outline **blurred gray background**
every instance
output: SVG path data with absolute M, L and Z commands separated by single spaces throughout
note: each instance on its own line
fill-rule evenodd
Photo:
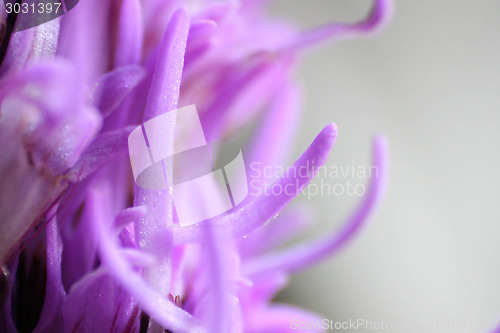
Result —
M 368 165 L 370 161 L 370 141 L 373 134 L 380 132 L 387 136 L 391 149 L 390 181 L 385 201 L 373 220 L 344 251 L 310 270 L 295 275 L 289 288 L 279 297 L 280 301 L 294 302 L 336 322 L 352 319 L 381 320 L 408 325 L 402 332 L 484 332 L 487 325 L 500 321 L 500 38 L 500 0 L 420 0 L 396 2 L 393 23 L 376 38 L 352 40 L 324 47 L 307 56 L 297 76 L 305 91 L 304 114 L 297 137 L 293 159 L 297 157 L 326 123 L 337 122 L 340 135 L 327 165 Z M 370 0 L 278 0 L 271 8 L 272 14 L 293 20 L 301 27 L 308 28 L 332 21 L 355 21 L 364 16 L 372 4 Z M 306 238 L 338 228 L 359 200 L 358 196 L 314 196 L 309 202 L 316 210 L 316 224 Z

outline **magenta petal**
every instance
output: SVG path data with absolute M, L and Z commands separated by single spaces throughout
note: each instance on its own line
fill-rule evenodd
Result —
M 133 222 L 137 222 L 138 221 L 145 216 L 146 212 L 146 208 L 142 206 L 136 206 L 121 211 L 115 218 L 114 228 L 118 231 L 121 231 L 124 227 Z
M 287 273 L 277 270 L 272 272 L 267 272 L 258 276 L 253 276 L 252 279 L 253 285 L 246 291 L 245 296 L 246 300 L 251 303 L 249 307 L 253 307 L 257 304 L 265 304 L 271 301 L 278 291 L 285 287 L 289 281 L 289 277 Z
M 7 74 L 15 73 L 19 71 L 25 67 L 28 61 L 31 50 L 32 49 L 35 32 L 35 29 L 29 29 L 13 34 L 9 42 L 7 52 L 0 68 L 0 72 L 1 76 L 5 76 Z
M 386 141 L 382 137 L 378 137 L 374 140 L 373 147 L 373 163 L 377 171 L 377 175 L 371 179 L 371 183 L 367 192 L 360 205 L 344 225 L 340 232 L 333 234 L 309 244 L 301 245 L 285 251 L 255 259 L 246 263 L 244 270 L 247 275 L 258 274 L 268 271 L 276 270 L 295 271 L 305 268 L 316 263 L 320 260 L 338 251 L 343 248 L 369 219 L 377 207 L 383 196 L 387 180 L 388 166 L 388 151 Z
M 167 227 L 173 223 L 173 206 L 169 190 L 148 190 L 136 186 L 134 205 L 146 207 L 146 216 L 135 224 L 136 241 L 141 248 L 156 257 L 158 264 L 144 271 L 144 275 L 153 288 L 165 295 L 169 295 L 170 287 L 172 243 L 172 231 Z M 181 8 L 174 13 L 169 23 L 162 40 L 156 53 L 156 61 L 153 76 L 149 90 L 143 118 L 144 122 L 159 115 L 177 108 L 183 65 L 183 61 L 190 21 L 186 11 Z M 173 136 L 172 141 L 163 143 L 166 145 L 173 144 Z
M 127 262 L 134 267 L 148 267 L 152 266 L 156 264 L 156 258 L 143 251 L 138 250 L 130 248 L 125 248 L 120 250 L 120 255 L 124 257 Z
M 199 13 L 194 17 L 194 21 L 201 20 L 210 20 L 218 23 L 223 20 L 229 16 L 231 12 L 233 12 L 237 9 L 238 5 L 236 2 L 214 2 L 209 4 Z
M 237 68 L 227 74 L 221 87 L 217 87 L 218 91 L 218 96 L 206 109 L 201 116 L 201 120 L 207 141 L 211 142 L 219 140 L 221 136 L 221 129 L 230 124 L 232 128 L 237 128 L 251 119 L 256 115 L 277 92 L 285 80 L 294 62 L 288 59 L 278 63 L 266 60 L 260 61 L 255 64 L 242 74 L 242 68 Z
M 62 256 L 62 265 L 64 273 L 63 280 L 64 285 L 68 291 L 74 283 L 93 270 L 97 257 L 97 237 L 93 222 L 91 220 L 93 217 L 92 207 L 85 204 L 85 200 L 80 209 L 80 217 L 73 217 L 74 222 L 71 228 L 66 227 L 62 234 L 64 243 L 64 250 Z M 58 213 L 61 217 L 61 212 Z
M 83 180 L 92 173 L 106 165 L 121 156 L 125 156 L 128 152 L 128 148 L 127 144 L 128 140 L 128 136 L 135 127 L 126 127 L 124 128 L 103 133 L 96 137 L 75 165 L 71 169 L 66 172 L 66 176 L 69 181 L 76 182 Z
M 189 44 L 195 43 L 208 35 L 209 35 L 214 32 L 217 26 L 217 24 L 215 21 L 207 19 L 202 19 L 192 23 L 189 32 Z
M 116 69 L 99 78 L 95 85 L 95 89 L 93 93 L 93 104 L 100 110 L 104 117 L 108 116 L 119 107 L 123 101 L 145 76 L 144 70 L 138 66 L 124 66 Z
M 109 69 L 110 57 L 104 55 L 110 54 L 112 46 L 110 32 L 111 29 L 109 19 L 113 15 L 110 11 L 113 3 L 109 1 L 93 0 L 80 1 L 76 7 L 61 17 L 61 31 L 59 39 L 59 46 L 57 50 L 57 55 L 69 59 L 78 68 L 78 75 L 81 80 L 86 83 L 90 83 Z
M 290 168 L 291 172 L 287 173 L 275 183 L 271 186 L 278 186 L 283 189 L 285 188 L 290 189 L 279 195 L 274 195 L 268 192 L 264 192 L 257 196 L 243 203 L 233 212 L 218 219 L 217 225 L 226 227 L 229 234 L 235 237 L 242 237 L 263 225 L 277 215 L 312 179 L 316 175 L 318 168 L 325 163 L 330 151 L 334 144 L 337 134 L 337 128 L 335 124 L 330 124 L 321 131 L 308 148 L 297 160 Z M 184 228 L 174 228 L 174 240 L 176 244 L 195 242 L 202 240 L 202 231 L 205 224 L 202 222 L 198 224 Z M 293 170 L 303 170 L 304 168 L 308 172 L 293 172 Z
M 229 301 L 230 293 L 228 283 L 228 254 L 232 253 L 231 246 L 217 227 L 207 227 L 204 231 L 204 242 L 202 243 L 203 255 L 203 261 L 208 272 L 208 278 L 209 292 L 205 301 L 205 307 L 198 303 L 198 309 L 201 306 L 201 316 L 206 323 L 210 333 L 231 333 L 235 331 L 230 330 L 230 313 L 229 309 L 231 305 Z M 208 302 L 211 306 L 207 307 Z
M 0 259 L 4 261 L 20 239 L 37 220 L 41 219 L 66 187 L 67 183 L 60 175 L 75 163 L 93 136 L 100 123 L 100 116 L 92 109 L 83 107 L 80 99 L 82 91 L 81 83 L 74 78 L 74 67 L 66 61 L 56 60 L 49 62 L 42 62 L 31 66 L 19 73 L 3 79 L 1 83 L 0 92 L 2 103 L 2 115 L 0 119 L 0 181 L 4 189 L 0 194 L 0 219 L 5 222 L 0 225 Z
M 87 323 L 81 323 L 85 320 L 92 320 L 91 316 L 86 315 L 89 305 L 89 301 L 87 298 L 93 299 L 92 298 L 96 292 L 90 290 L 91 287 L 98 284 L 102 278 L 106 276 L 106 269 L 99 269 L 87 275 L 72 286 L 62 310 L 64 318 L 64 326 L 66 332 L 76 331 L 80 327 L 84 328 L 89 326 Z
M 215 298 L 224 303 L 224 312 L 216 312 L 221 307 L 213 303 L 215 297 L 211 297 L 213 293 L 211 292 L 199 302 L 199 307 L 205 309 L 205 313 L 211 311 L 214 317 L 214 320 L 207 331 L 211 333 L 220 333 L 224 332 L 231 333 L 242 333 L 247 332 L 244 328 L 243 314 L 240 308 L 239 301 L 237 297 L 228 294 L 224 295 L 223 299 Z
M 99 269 L 87 275 L 73 286 L 70 292 L 62 310 L 64 317 L 64 332 L 124 332 L 126 327 L 130 321 L 137 321 L 137 313 L 133 311 L 136 307 L 136 302 L 123 291 L 113 280 L 105 269 Z
M 178 101 L 180 85 L 184 61 L 184 56 L 188 34 L 190 21 L 186 12 L 181 8 L 174 13 L 169 23 L 162 41 L 157 52 L 157 59 L 151 84 L 147 99 L 143 120 L 144 122 L 156 116 L 169 111 L 176 110 Z
M 60 18 L 54 20 L 27 30 L 19 31 L 11 35 L 7 51 L 0 68 L 0 75 L 11 74 L 15 73 L 23 69 L 29 62 L 46 58 L 53 58 L 57 50 L 60 24 Z M 25 15 L 19 15 L 24 17 L 17 20 L 27 19 Z M 21 24 L 23 22 L 15 22 Z
M 97 233 L 101 258 L 104 265 L 108 268 L 110 273 L 127 292 L 136 299 L 142 309 L 156 321 L 164 327 L 176 332 L 200 332 L 202 331 L 197 320 L 188 313 L 178 307 L 163 295 L 152 288 L 144 280 L 130 265 L 121 254 L 119 248 L 115 240 L 111 238 L 111 234 L 106 222 L 103 218 L 102 212 L 105 210 L 105 198 L 102 189 L 96 188 L 90 193 L 86 204 L 91 206 L 94 213 L 93 221 Z
M 240 241 L 240 255 L 243 257 L 247 257 L 263 253 L 270 250 L 277 248 L 301 233 L 312 224 L 312 211 L 303 206 L 299 207 L 289 207 L 274 221 L 256 230 L 245 238 Z
M 392 0 L 374 0 L 372 9 L 367 17 L 363 21 L 352 24 L 344 24 L 334 23 L 323 26 L 301 34 L 289 45 L 283 48 L 283 52 L 294 52 L 317 44 L 327 40 L 338 40 L 373 34 L 384 27 L 389 21 L 393 11 L 392 4 Z
M 139 63 L 142 56 L 142 51 L 144 35 L 141 2 L 137 0 L 124 0 L 121 7 L 117 40 L 115 54 L 115 66 L 135 65 Z
M 44 154 L 51 153 L 46 162 L 48 168 L 54 174 L 62 174 L 70 168 L 74 166 L 87 147 L 92 141 L 99 130 L 101 125 L 101 120 L 100 116 L 95 109 L 87 107 L 83 107 L 81 112 L 75 113 L 64 122 L 60 131 L 54 134 L 52 138 L 56 141 L 51 144 L 58 145 L 56 150 L 54 146 L 48 147 L 41 147 L 35 151 L 36 155 L 41 156 L 43 159 Z

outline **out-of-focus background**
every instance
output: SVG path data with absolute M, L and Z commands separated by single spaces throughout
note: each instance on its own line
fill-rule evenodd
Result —
M 370 161 L 370 141 L 373 134 L 380 132 L 387 136 L 391 149 L 390 180 L 385 201 L 374 218 L 354 241 L 337 256 L 295 276 L 279 300 L 293 302 L 338 322 L 358 319 L 407 325 L 401 332 L 486 332 L 489 325 L 500 319 L 500 0 L 421 0 L 396 2 L 392 24 L 377 37 L 330 44 L 307 56 L 297 76 L 305 91 L 304 113 L 291 159 L 298 156 L 327 122 L 337 122 L 340 135 L 327 165 L 346 168 L 350 165 L 368 165 Z M 368 0 L 278 0 L 271 7 L 273 15 L 291 19 L 305 29 L 332 21 L 356 21 L 365 15 L 372 2 Z M 300 201 L 308 201 L 316 212 L 316 225 L 306 238 L 338 228 L 361 198 L 355 196 L 317 195 L 309 199 L 301 197 Z M 349 179 L 336 179 L 341 184 Z M 350 180 L 361 183 L 367 180 Z

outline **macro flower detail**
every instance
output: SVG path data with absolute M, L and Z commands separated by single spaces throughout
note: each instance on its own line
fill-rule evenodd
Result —
M 390 0 L 374 0 L 372 9 L 362 22 L 351 24 L 330 24 L 305 32 L 266 16 L 264 1 L 221 2 L 199 1 L 82 0 L 67 14 L 33 28 L 13 33 L 16 25 L 31 25 L 30 16 L 2 16 L 3 23 L 15 24 L 3 41 L 0 71 L 0 183 L 0 258 L 2 263 L 0 330 L 12 332 L 289 332 L 289 318 L 309 320 L 318 316 L 293 306 L 273 303 L 272 298 L 286 285 L 289 274 L 308 267 L 341 249 L 371 216 L 382 197 L 387 176 L 387 144 L 380 135 L 373 140 L 373 164 L 378 170 L 361 202 L 341 230 L 305 244 L 278 250 L 281 244 L 299 234 L 307 224 L 308 214 L 300 209 L 279 213 L 306 187 L 325 163 L 339 133 L 335 124 L 327 124 L 289 169 L 306 169 L 305 174 L 287 173 L 273 183 L 292 190 L 276 195 L 271 193 L 249 194 L 239 205 L 216 217 L 186 226 L 180 225 L 170 188 L 148 189 L 135 185 L 128 154 L 128 137 L 137 126 L 166 113 L 195 103 L 208 144 L 236 136 L 253 122 L 258 125 L 244 145 L 245 159 L 263 166 L 283 164 L 298 121 L 300 92 L 292 77 L 302 53 L 321 43 L 374 34 L 386 25 L 392 12 Z M 222 205 L 218 191 L 212 190 L 206 208 L 193 196 L 193 209 L 204 210 Z M 174 145 L 174 130 L 162 134 L 166 145 Z M 165 174 L 172 172 L 168 164 L 163 164 Z M 219 151 L 213 150 L 214 161 Z

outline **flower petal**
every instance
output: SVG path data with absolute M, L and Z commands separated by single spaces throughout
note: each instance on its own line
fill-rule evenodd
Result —
M 142 309 L 163 327 L 176 332 L 201 332 L 202 330 L 197 320 L 188 313 L 179 308 L 162 294 L 158 292 L 145 282 L 143 278 L 135 271 L 121 254 L 115 239 L 110 238 L 111 233 L 106 226 L 108 224 L 103 219 L 103 210 L 105 210 L 105 192 L 110 191 L 97 187 L 90 191 L 86 204 L 91 206 L 94 214 L 93 223 L 99 238 L 99 244 L 100 254 L 103 264 L 108 268 L 110 273 L 128 293 L 136 299 Z
M 311 180 L 316 175 L 318 168 L 324 164 L 335 141 L 337 134 L 337 128 L 335 124 L 330 124 L 321 131 L 308 148 L 289 169 L 291 172 L 285 173 L 285 175 L 272 185 L 287 190 L 278 195 L 274 195 L 268 191 L 263 192 L 256 196 L 246 200 L 231 213 L 215 219 L 215 224 L 227 228 L 229 234 L 233 237 L 242 237 L 265 224 L 279 213 Z M 197 224 L 183 228 L 173 228 L 175 244 L 180 244 L 192 242 L 199 242 L 202 238 L 202 231 L 204 227 L 204 221 Z M 296 172 L 296 170 L 305 170 L 308 172 Z
M 123 66 L 125 67 L 120 67 L 106 74 L 97 80 L 92 97 L 93 103 L 100 111 L 104 117 L 108 116 L 119 107 L 124 100 L 145 76 L 144 70 L 138 66 Z
M 144 273 L 151 285 L 162 294 L 168 295 L 170 291 L 170 286 L 172 243 L 172 232 L 166 227 L 173 223 L 173 206 L 169 190 L 153 190 L 145 189 L 136 186 L 134 206 L 144 206 L 146 210 L 146 216 L 135 224 L 136 239 L 140 247 L 157 258 L 157 265 L 146 269 Z M 156 54 L 156 62 L 152 79 L 148 94 L 143 120 L 145 122 L 159 115 L 177 108 L 184 55 L 189 28 L 190 20 L 184 9 L 180 8 L 172 16 Z M 173 145 L 173 133 L 170 133 L 170 142 L 165 142 L 164 145 Z
M 366 18 L 360 22 L 352 24 L 347 24 L 331 23 L 304 33 L 296 37 L 296 39 L 282 49 L 282 52 L 296 52 L 318 44 L 327 40 L 340 40 L 367 35 L 370 35 L 378 31 L 387 25 L 392 15 L 393 9 L 392 4 L 392 0 L 374 0 L 372 9 Z
M 64 305 L 62 310 L 64 318 L 64 332 L 124 332 L 127 324 L 135 316 L 134 309 L 137 303 L 118 286 L 106 269 L 101 268 L 87 275 L 73 286 Z
M 114 64 L 116 66 L 137 65 L 140 61 L 142 56 L 143 38 L 144 30 L 143 26 L 141 2 L 137 0 L 123 0 L 121 7 L 118 28 Z
M 237 128 L 257 114 L 266 103 L 275 95 L 279 88 L 285 83 L 293 63 L 292 59 L 287 59 L 280 62 L 276 62 L 268 59 L 258 60 L 253 66 L 244 71 L 242 70 L 241 66 L 236 66 L 226 72 L 223 82 L 220 82 L 217 91 L 216 97 L 212 103 L 205 109 L 201 115 L 201 121 L 207 141 L 211 142 L 219 140 L 222 134 L 222 129 L 226 127 L 230 124 L 231 129 Z
M 264 168 L 278 166 L 285 162 L 288 147 L 292 146 L 294 135 L 299 120 L 300 102 L 300 95 L 298 89 L 292 85 L 286 85 L 276 96 L 270 112 L 264 115 L 264 119 L 261 126 L 257 130 L 248 152 L 245 156 L 251 163 L 252 174 L 251 178 L 252 186 L 257 186 L 262 185 L 263 181 L 272 181 L 272 179 L 265 179 L 264 174 Z
M 355 210 L 354 214 L 350 217 L 339 232 L 320 239 L 309 244 L 301 245 L 295 247 L 272 255 L 268 255 L 246 262 L 244 269 L 245 275 L 261 274 L 266 271 L 283 270 L 291 272 L 303 269 L 336 252 L 343 248 L 370 218 L 381 200 L 384 192 L 387 180 L 388 164 L 388 154 L 386 142 L 382 137 L 377 137 L 374 141 L 373 146 L 374 152 L 373 163 L 377 171 L 377 175 L 371 179 L 369 188 L 359 207 Z
M 46 58 L 53 58 L 56 53 L 58 45 L 58 41 L 60 26 L 60 17 L 53 20 L 27 30 L 19 31 L 15 33 L 11 34 L 6 53 L 0 68 L 0 76 L 17 73 L 23 69 L 30 62 Z M 20 18 L 16 20 L 16 25 L 21 25 L 24 23 L 21 20 L 29 19 L 30 15 L 20 15 Z
M 151 84 L 148 94 L 143 120 L 144 122 L 166 112 L 176 110 L 178 101 L 180 85 L 184 61 L 184 57 L 188 34 L 190 21 L 188 15 L 182 7 L 174 13 L 165 32 L 164 36 L 157 51 L 157 59 Z
M 84 179 L 94 172 L 121 156 L 125 156 L 128 152 L 128 136 L 135 127 L 126 127 L 121 129 L 109 131 L 98 135 L 83 154 L 76 164 L 64 174 L 70 182 L 78 182 Z
M 269 223 L 258 229 L 240 241 L 240 255 L 243 257 L 253 256 L 277 248 L 294 237 L 297 236 L 312 224 L 312 211 L 303 205 L 299 207 L 289 207 L 273 222 Z

